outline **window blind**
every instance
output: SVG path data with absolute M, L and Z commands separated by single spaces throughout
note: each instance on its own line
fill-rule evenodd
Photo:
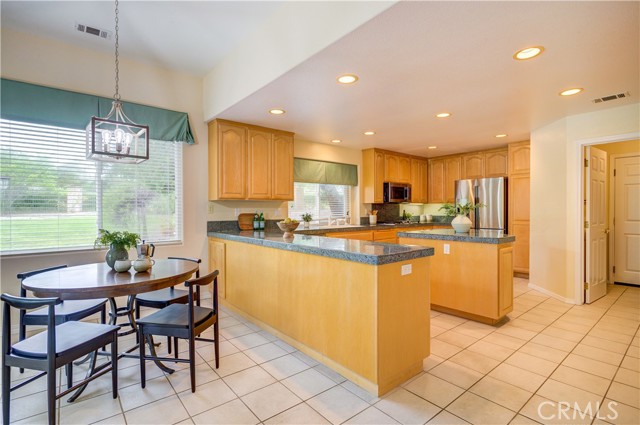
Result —
M 80 130 L 0 119 L 0 253 L 17 253 L 93 247 L 98 227 L 113 230 L 127 230 L 141 234 L 142 238 L 154 242 L 182 241 L 182 144 L 150 140 L 150 160 L 137 165 L 86 161 L 85 132 Z
M 290 218 L 300 220 L 303 213 L 311 213 L 314 221 L 340 218 L 344 218 L 350 210 L 350 194 L 351 186 L 344 185 L 321 184 L 294 182 L 294 201 L 290 202 L 288 213 Z

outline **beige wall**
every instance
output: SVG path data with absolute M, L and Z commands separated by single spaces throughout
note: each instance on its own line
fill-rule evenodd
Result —
M 533 131 L 531 135 L 531 234 L 530 285 L 559 298 L 571 301 L 580 299 L 579 281 L 582 274 L 582 256 L 580 239 L 582 235 L 581 217 L 582 147 L 585 143 L 599 143 L 637 138 L 640 131 L 640 104 L 636 103 L 594 112 L 570 116 Z
M 200 79 L 130 61 L 120 58 L 120 92 L 124 100 L 170 109 L 187 112 L 196 138 L 196 145 L 184 146 L 183 153 L 185 167 L 183 176 L 184 188 L 184 232 L 182 245 L 158 246 L 156 255 L 160 257 L 171 255 L 202 257 L 206 266 L 207 252 L 206 229 L 207 213 L 207 133 L 202 114 L 202 85 Z M 1 71 L 2 77 L 76 91 L 110 97 L 114 91 L 114 73 L 113 56 L 75 47 L 3 28 L 1 43 Z M 17 294 L 19 287 L 15 273 L 62 263 L 72 265 L 100 261 L 104 258 L 104 251 L 85 250 L 63 253 L 0 257 L 2 290 Z

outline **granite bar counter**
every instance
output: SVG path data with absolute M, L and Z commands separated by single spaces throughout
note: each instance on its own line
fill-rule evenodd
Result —
M 429 355 L 430 339 L 429 291 L 430 259 L 434 252 L 429 246 L 406 246 L 365 241 L 296 234 L 292 240 L 284 239 L 282 233 L 261 233 L 233 231 L 209 232 L 210 269 L 219 269 L 218 286 L 220 301 L 225 306 L 273 333 L 295 347 L 376 395 L 384 394 L 422 371 L 423 359 Z
M 438 240 L 442 240 L 491 244 L 501 244 L 515 241 L 515 236 L 509 235 L 499 230 L 479 230 L 471 229 L 469 233 L 457 233 L 452 229 L 436 229 L 432 230 L 403 231 L 398 233 L 398 237 L 402 238 L 413 239 Z

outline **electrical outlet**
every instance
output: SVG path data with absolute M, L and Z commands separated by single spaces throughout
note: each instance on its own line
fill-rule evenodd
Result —
M 443 247 L 443 253 L 448 255 L 449 253 L 450 255 L 450 244 L 444 244 Z
M 213 214 L 214 212 L 214 203 L 210 202 L 208 204 L 208 214 Z
M 412 273 L 412 264 L 406 264 L 401 266 L 401 274 L 402 276 L 407 275 Z

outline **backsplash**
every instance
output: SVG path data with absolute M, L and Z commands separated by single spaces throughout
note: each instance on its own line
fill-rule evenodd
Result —
M 397 221 L 400 217 L 399 204 L 389 204 L 372 204 L 371 210 L 377 210 L 377 222 L 393 222 Z M 367 218 L 367 225 L 368 223 L 368 215 Z

